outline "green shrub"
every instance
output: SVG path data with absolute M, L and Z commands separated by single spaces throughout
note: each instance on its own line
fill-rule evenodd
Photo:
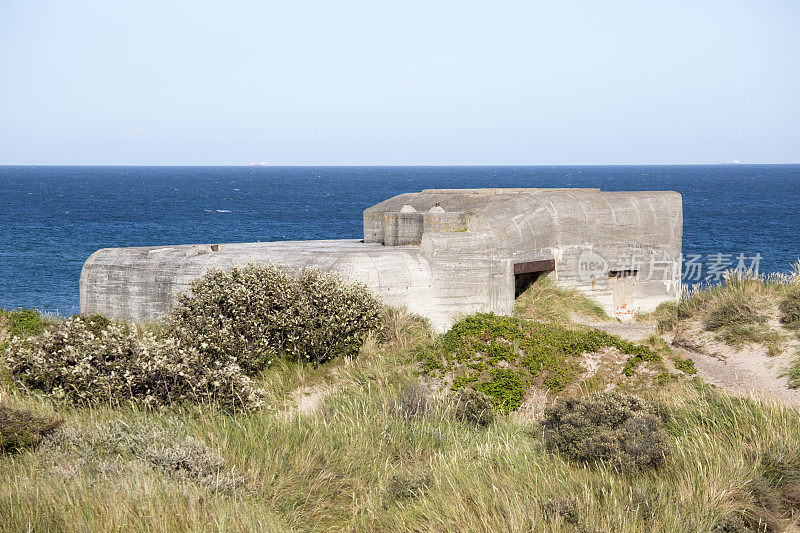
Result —
M 676 358 L 674 362 L 675 368 L 683 372 L 688 375 L 692 375 L 697 372 L 694 363 L 691 359 L 684 359 Z
M 0 405 L 0 453 L 14 452 L 36 445 L 44 437 L 50 434 L 63 423 L 63 420 L 40 417 L 28 411 L 21 411 Z
M 338 276 L 307 269 L 295 276 L 274 266 L 249 266 L 228 271 L 213 271 L 192 283 L 190 293 L 181 296 L 171 316 L 169 328 L 182 342 L 215 359 L 235 357 L 241 367 L 250 373 L 258 372 L 281 357 L 303 362 L 319 363 L 338 356 L 351 356 L 356 354 L 366 335 L 379 328 L 382 306 L 362 285 L 343 282 Z
M 4 337 L 24 337 L 37 335 L 43 331 L 45 322 L 43 318 L 37 311 L 28 309 L 19 309 L 11 311 L 0 309 L 0 347 L 4 342 Z
M 113 322 L 108 318 L 99 314 L 86 314 L 84 315 L 76 315 L 74 319 L 81 321 L 89 331 L 96 336 L 100 336 L 108 327 Z
M 98 322 L 81 317 L 73 317 L 49 326 L 37 337 L 12 339 L 4 355 L 12 377 L 22 386 L 79 404 L 105 402 L 116 404 L 131 401 L 145 405 L 163 405 L 188 400 L 217 402 L 226 407 L 242 407 L 258 404 L 261 393 L 242 372 L 232 356 L 218 356 L 180 345 L 175 339 L 165 338 L 118 323 L 109 323 L 99 336 L 92 331 Z
M 560 453 L 571 459 L 584 462 L 609 461 L 627 469 L 644 469 L 661 465 L 668 454 L 667 440 L 661 419 L 657 416 L 655 407 L 645 401 L 633 396 L 619 393 L 596 393 L 583 398 L 558 399 L 555 404 L 546 408 L 542 425 L 546 447 L 550 451 Z
M 479 426 L 488 426 L 494 421 L 494 411 L 492 399 L 487 395 L 481 392 L 469 388 L 465 388 L 456 392 L 453 401 L 453 413 L 456 419 L 463 422 Z
M 499 368 L 491 371 L 491 375 L 490 379 L 475 386 L 475 390 L 484 394 L 490 398 L 497 409 L 506 414 L 520 405 L 524 397 L 529 386 L 529 382 L 520 378 L 517 372 L 510 369 Z
M 795 291 L 785 297 L 780 303 L 779 308 L 781 313 L 780 322 L 788 327 L 796 328 L 800 328 L 800 291 Z
M 487 394 L 492 398 L 496 409 L 505 412 L 518 408 L 531 385 L 545 387 L 554 392 L 560 391 L 573 382 L 581 371 L 579 358 L 582 354 L 612 347 L 629 356 L 624 369 L 625 375 L 632 376 L 642 361 L 661 362 L 661 356 L 646 346 L 637 345 L 599 330 L 570 327 L 556 324 L 547 324 L 492 314 L 482 313 L 469 316 L 454 325 L 433 348 L 429 348 L 421 357 L 425 371 L 440 376 L 450 372 L 453 377 L 453 390 L 469 387 Z
M 628 377 L 633 376 L 639 364 L 643 362 L 658 362 L 662 361 L 661 356 L 655 352 L 648 350 L 638 349 L 632 356 L 627 359 L 622 371 Z

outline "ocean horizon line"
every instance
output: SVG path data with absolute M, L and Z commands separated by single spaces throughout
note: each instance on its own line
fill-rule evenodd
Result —
M 611 163 L 593 164 L 589 163 L 519 164 L 295 164 L 223 164 L 77 164 L 47 163 L 43 164 L 35 163 L 6 163 L 0 164 L 0 168 L 33 167 L 46 167 L 53 168 L 57 167 L 114 168 L 547 168 L 562 167 L 566 168 L 585 167 L 729 167 L 781 166 L 785 167 L 800 166 L 800 162 L 788 163 L 763 163 L 751 162 L 747 163 L 720 162 L 716 163 Z

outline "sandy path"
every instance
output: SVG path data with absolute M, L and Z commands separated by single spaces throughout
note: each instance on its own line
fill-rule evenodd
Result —
M 766 349 L 760 346 L 746 346 L 739 350 L 714 339 L 714 334 L 702 331 L 698 324 L 693 324 L 681 333 L 677 343 L 673 344 L 675 333 L 660 336 L 669 344 L 675 352 L 694 361 L 699 376 L 710 384 L 718 386 L 734 394 L 742 396 L 754 396 L 773 399 L 800 405 L 800 389 L 789 389 L 786 377 L 780 377 L 794 357 L 799 343 L 796 337 L 788 336 L 785 348 L 781 354 L 771 357 L 766 354 Z M 640 342 L 655 334 L 656 330 L 652 325 L 633 322 L 606 321 L 585 324 L 634 342 Z

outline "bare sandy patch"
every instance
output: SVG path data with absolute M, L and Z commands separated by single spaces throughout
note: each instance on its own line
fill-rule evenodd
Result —
M 657 333 L 655 326 L 651 324 L 631 321 L 623 322 L 617 320 L 603 321 L 589 321 L 584 319 L 582 320 L 576 320 L 576 323 L 598 329 L 632 342 L 641 342 L 653 335 Z
M 790 389 L 786 377 L 781 375 L 795 357 L 798 341 L 796 337 L 787 336 L 782 349 L 779 354 L 769 357 L 767 347 L 759 344 L 747 344 L 739 348 L 727 344 L 717 339 L 714 333 L 703 331 L 699 323 L 684 324 L 677 332 L 664 335 L 665 340 L 670 343 L 674 351 L 693 360 L 700 375 L 707 383 L 721 387 L 734 394 L 742 396 L 755 396 L 775 399 L 796 404 L 800 403 L 800 390 Z M 779 324 L 769 324 L 779 330 Z
M 291 399 L 283 413 L 286 418 L 296 415 L 309 415 L 314 413 L 320 406 L 324 398 L 332 392 L 332 387 L 323 385 L 315 385 L 311 386 L 302 386 L 291 392 Z

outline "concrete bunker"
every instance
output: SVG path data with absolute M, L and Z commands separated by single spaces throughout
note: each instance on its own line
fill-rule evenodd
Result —
M 123 248 L 109 248 L 97 251 L 84 263 L 80 284 L 81 312 L 99 312 L 119 319 L 156 320 L 174 305 L 178 293 L 186 291 L 191 281 L 213 268 L 225 269 L 250 263 L 276 263 L 290 269 L 316 268 L 340 273 L 343 277 L 366 284 L 388 304 L 402 306 L 429 319 L 438 331 L 446 330 L 458 316 L 475 312 L 513 313 L 515 298 L 531 283 L 548 274 L 559 285 L 583 291 L 613 316 L 629 318 L 636 312 L 651 312 L 660 302 L 677 299 L 680 289 L 680 262 L 682 235 L 682 198 L 677 192 L 611 192 L 594 189 L 521 188 L 517 189 L 431 189 L 398 195 L 363 211 L 363 240 L 306 241 Z

